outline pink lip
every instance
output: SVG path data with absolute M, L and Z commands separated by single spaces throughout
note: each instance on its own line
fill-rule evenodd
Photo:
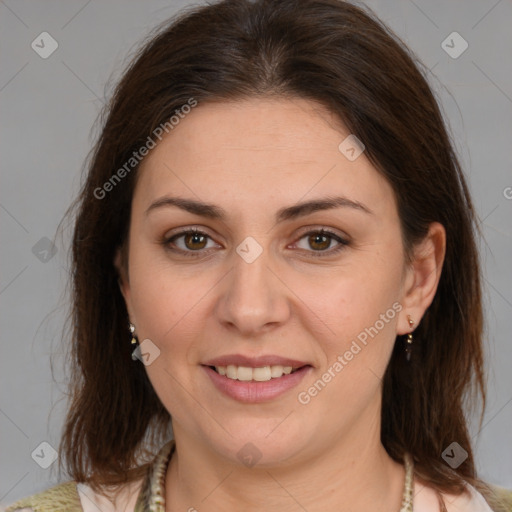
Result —
M 263 382 L 251 381 L 242 381 L 234 380 L 219 374 L 213 369 L 208 366 L 202 365 L 202 367 L 210 378 L 217 389 L 233 399 L 246 403 L 258 403 L 272 400 L 278 397 L 299 384 L 299 383 L 312 368 L 308 365 L 304 366 L 292 373 L 284 375 L 282 377 Z M 210 366 L 224 366 L 225 364 L 213 364 Z M 267 366 L 268 364 L 262 364 L 258 362 L 258 366 Z M 295 366 L 292 364 L 287 364 L 287 366 Z
M 254 368 L 258 367 L 279 365 L 286 366 L 290 366 L 293 368 L 299 368 L 308 365 L 309 363 L 282 357 L 275 355 L 271 355 L 252 357 L 236 354 L 221 356 L 202 363 L 203 365 L 210 366 L 226 366 L 230 365 L 250 367 Z

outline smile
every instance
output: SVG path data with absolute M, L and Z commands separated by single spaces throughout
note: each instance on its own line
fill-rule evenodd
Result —
M 220 366 L 201 365 L 215 389 L 224 395 L 239 402 L 248 403 L 258 403 L 271 401 L 278 398 L 299 385 L 302 380 L 314 368 L 309 365 L 295 368 L 290 366 L 273 365 L 258 367 L 249 367 L 232 365 Z
M 255 368 L 244 366 L 229 365 L 227 366 L 211 366 L 218 374 L 234 380 L 245 381 L 254 381 L 261 382 L 268 381 L 293 373 L 300 368 L 297 367 L 277 365 L 257 367 Z

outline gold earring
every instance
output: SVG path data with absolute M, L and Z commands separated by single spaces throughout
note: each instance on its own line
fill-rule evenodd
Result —
M 137 344 L 138 342 L 137 336 L 133 333 L 135 333 L 135 326 L 130 321 L 129 325 L 129 329 L 131 334 L 131 344 Z
M 407 334 L 406 343 L 405 354 L 406 352 L 406 358 L 408 362 L 410 361 L 412 350 L 413 336 L 412 331 Z M 411 315 L 407 315 L 409 325 L 412 330 L 414 323 L 410 316 Z

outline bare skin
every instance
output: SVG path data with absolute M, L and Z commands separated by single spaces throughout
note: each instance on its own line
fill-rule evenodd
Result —
M 122 274 L 122 291 L 139 340 L 150 339 L 161 353 L 146 369 L 153 387 L 172 417 L 177 449 L 166 474 L 166 510 L 231 511 L 368 511 L 399 512 L 404 482 L 404 467 L 391 459 L 379 440 L 382 380 L 396 337 L 411 331 L 408 314 L 417 326 L 433 298 L 438 284 L 445 250 L 445 231 L 439 224 L 432 224 L 425 240 L 416 248 L 412 263 L 406 262 L 393 188 L 363 155 L 350 162 L 337 147 L 350 133 L 333 115 L 309 100 L 258 99 L 239 102 L 199 104 L 143 161 L 132 204 L 127 272 L 123 271 L 119 253 L 115 261 Z M 218 391 L 205 371 L 204 361 L 229 354 L 243 354 L 252 357 L 271 354 L 299 359 L 312 367 L 296 387 L 273 399 L 259 403 L 243 403 Z M 325 387 L 312 397 L 307 391 L 350 347 L 359 334 L 374 325 L 379 332 L 331 378 Z M 353 203 L 275 222 L 277 210 L 328 196 L 342 196 Z M 171 205 L 148 208 L 165 195 L 212 203 L 225 210 L 225 219 L 213 219 Z M 250 264 L 235 250 L 248 236 L 255 240 L 263 252 Z M 256 446 L 261 459 L 250 468 L 237 455 L 248 442 Z M 196 239 L 185 235 L 164 244 L 180 231 L 194 228 L 207 235 Z M 310 236 L 323 228 L 343 240 Z M 298 399 L 300 391 L 310 397 L 306 404 Z

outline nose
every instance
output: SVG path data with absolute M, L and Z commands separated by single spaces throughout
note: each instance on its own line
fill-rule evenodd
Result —
M 290 302 L 289 297 L 290 291 L 279 277 L 277 271 L 273 269 L 272 259 L 268 248 L 264 248 L 261 254 L 253 261 L 245 259 L 237 253 L 233 255 L 233 268 L 222 282 L 216 312 L 218 319 L 226 328 L 237 331 L 239 335 L 247 337 L 256 337 L 259 333 L 263 333 L 285 323 L 290 318 Z

